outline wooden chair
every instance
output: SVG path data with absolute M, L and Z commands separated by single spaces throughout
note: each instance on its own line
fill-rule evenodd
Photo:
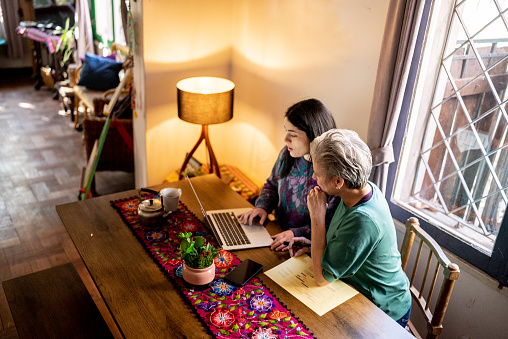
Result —
M 460 272 L 458 265 L 451 263 L 435 240 L 424 231 L 420 226 L 417 218 L 411 217 L 406 222 L 406 230 L 401 249 L 401 253 L 402 267 L 405 272 L 409 260 L 413 243 L 415 237 L 419 238 L 419 246 L 416 255 L 412 256 L 413 269 L 410 278 L 410 289 L 412 297 L 417 306 L 417 309 L 413 308 L 411 314 L 411 319 L 423 315 L 427 324 L 427 333 L 426 338 L 437 338 L 443 328 L 442 324 L 455 282 L 459 278 Z M 423 272 L 423 278 L 416 280 L 422 280 L 419 289 L 415 286 L 415 278 L 417 274 L 418 266 L 424 245 L 429 251 L 426 268 Z M 437 299 L 432 313 L 430 309 L 431 298 L 434 290 L 441 266 L 443 279 L 440 292 Z M 410 330 L 415 337 L 422 338 L 410 320 L 408 324 Z M 428 292 L 424 298 L 425 285 L 430 283 L 427 289 Z M 433 258 L 437 259 L 437 262 L 431 265 Z M 431 267 L 435 266 L 433 275 L 432 276 Z

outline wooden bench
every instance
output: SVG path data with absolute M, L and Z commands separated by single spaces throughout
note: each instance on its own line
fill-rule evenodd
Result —
M 72 263 L 62 265 L 1 282 L 20 338 L 114 338 Z

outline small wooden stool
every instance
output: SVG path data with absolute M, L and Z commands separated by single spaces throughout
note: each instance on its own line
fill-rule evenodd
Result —
M 20 338 L 114 338 L 72 263 L 62 265 L 1 282 Z

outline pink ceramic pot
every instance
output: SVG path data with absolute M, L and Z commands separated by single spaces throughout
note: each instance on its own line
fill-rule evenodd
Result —
M 215 277 L 215 265 L 213 262 L 212 265 L 206 268 L 202 269 L 198 269 L 189 267 L 185 264 L 183 265 L 182 270 L 182 276 L 184 280 L 190 284 L 195 285 L 205 285 L 213 281 Z

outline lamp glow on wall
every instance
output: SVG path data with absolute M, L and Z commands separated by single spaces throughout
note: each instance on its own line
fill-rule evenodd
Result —
M 206 147 L 208 152 L 210 163 L 209 173 L 214 173 L 220 178 L 220 173 L 219 166 L 212 148 L 209 137 L 208 125 L 223 123 L 232 119 L 233 113 L 234 83 L 226 79 L 214 77 L 194 77 L 181 80 L 177 84 L 177 92 L 178 114 L 179 118 L 187 122 L 202 125 L 201 134 L 197 142 L 192 149 L 186 156 L 179 173 L 180 179 L 194 153 L 204 139 Z

